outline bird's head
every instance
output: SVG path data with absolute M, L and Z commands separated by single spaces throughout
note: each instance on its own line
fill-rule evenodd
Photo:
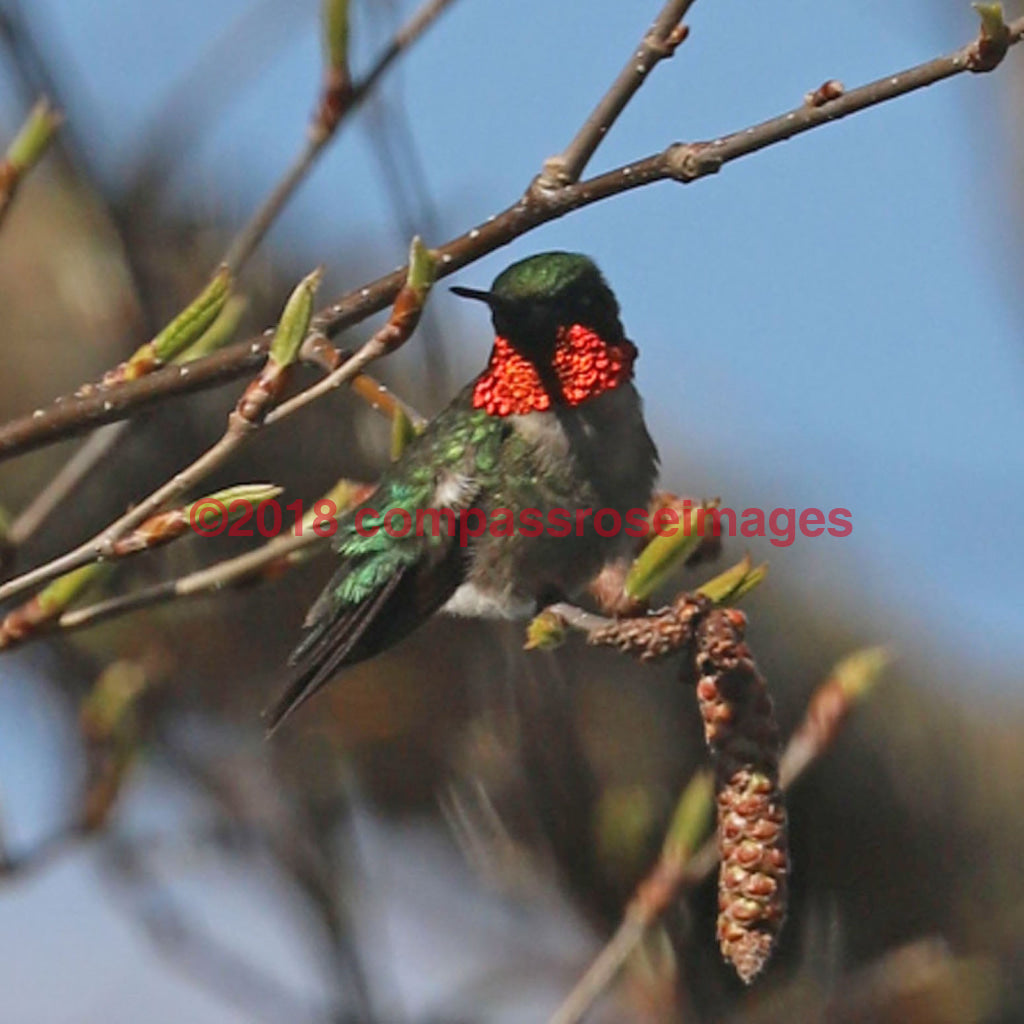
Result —
M 505 339 L 525 357 L 536 363 L 551 362 L 560 329 L 578 325 L 591 329 L 608 343 L 616 343 L 624 337 L 616 298 L 593 261 L 585 255 L 566 252 L 545 252 L 512 264 L 497 276 L 490 291 L 457 287 L 452 289 L 455 294 L 485 302 L 490 307 L 496 335 Z
M 455 294 L 485 302 L 490 308 L 496 335 L 490 366 L 478 383 L 475 396 L 476 406 L 501 415 L 548 409 L 552 403 L 575 405 L 631 379 L 635 348 L 624 336 L 616 298 L 593 261 L 582 254 L 548 251 L 520 261 L 500 273 L 489 291 L 458 287 L 451 289 Z

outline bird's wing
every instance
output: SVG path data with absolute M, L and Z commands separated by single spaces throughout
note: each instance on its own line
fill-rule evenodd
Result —
M 359 662 L 391 646 L 444 605 L 463 580 L 464 551 L 456 543 L 448 545 L 439 561 L 399 563 L 357 603 L 330 597 L 359 566 L 356 562 L 345 564 L 335 575 L 318 604 L 320 609 L 318 616 L 307 624 L 309 632 L 290 659 L 292 670 L 282 694 L 264 713 L 268 731 L 272 733 L 288 716 L 331 679 L 339 668 Z
M 442 519 L 437 535 L 416 536 L 415 521 L 417 508 L 451 508 L 454 515 L 471 506 L 488 483 L 487 474 L 478 473 L 481 454 L 485 465 L 497 465 L 503 437 L 492 429 L 482 433 L 477 419 L 454 403 L 407 450 L 381 481 L 376 492 L 340 522 L 334 546 L 344 561 L 309 612 L 305 623 L 308 633 L 290 659 L 292 671 L 280 698 L 263 714 L 272 733 L 286 717 L 325 684 L 340 667 L 362 661 L 393 645 L 442 607 L 466 577 L 467 550 Z M 413 528 L 405 538 L 390 537 L 382 527 L 371 537 L 366 527 L 381 527 L 391 509 L 402 509 L 413 516 Z M 364 515 L 357 530 L 357 512 L 371 508 L 376 515 Z

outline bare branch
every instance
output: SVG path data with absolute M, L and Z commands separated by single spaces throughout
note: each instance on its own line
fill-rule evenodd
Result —
M 437 249 L 438 277 L 445 277 L 540 226 L 579 209 L 633 189 L 666 180 L 688 183 L 717 172 L 726 164 L 815 128 L 968 71 L 980 71 L 977 54 L 979 44 L 977 39 L 956 52 L 881 79 L 817 106 L 804 105 L 754 126 L 709 142 L 677 143 L 660 152 L 585 181 L 554 190 L 533 190 L 508 209 Z M 139 380 L 116 386 L 102 395 L 64 400 L 0 427 L 0 460 L 127 416 L 148 405 L 245 375 L 260 363 L 269 343 L 267 333 L 181 367 L 167 367 Z M 313 327 L 330 337 L 384 309 L 395 298 L 407 273 L 404 267 L 344 296 L 315 316 Z M 1024 35 L 1023 17 L 1007 25 L 1006 47 L 1016 46 Z
M 88 440 L 64 465 L 13 522 L 7 534 L 7 540 L 13 548 L 18 548 L 37 531 L 67 497 L 75 491 L 129 427 L 127 421 L 107 425 L 95 432 Z
M 672 56 L 689 32 L 681 23 L 695 0 L 669 0 L 609 89 L 573 139 L 562 153 L 547 160 L 535 184 L 540 189 L 558 188 L 578 181 L 587 164 L 620 114 L 659 62 Z
M 344 75 L 331 74 L 332 69 L 328 67 L 321 100 L 307 139 L 283 177 L 232 243 L 223 260 L 228 266 L 237 271 L 247 262 L 285 206 L 308 175 L 335 135 L 339 126 L 362 102 L 378 80 L 396 59 L 414 43 L 454 0 L 428 0 L 400 29 L 363 78 L 354 84 Z
M 296 562 L 293 556 L 319 545 L 327 544 L 325 539 L 306 529 L 301 536 L 289 535 L 277 538 L 254 550 L 175 579 L 156 584 L 138 591 L 65 612 L 57 621 L 56 627 L 63 633 L 75 631 L 143 608 L 220 591 L 227 587 L 241 585 L 256 578 L 274 576 Z

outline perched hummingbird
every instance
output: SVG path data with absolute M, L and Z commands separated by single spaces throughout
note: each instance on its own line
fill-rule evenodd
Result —
M 509 618 L 528 617 L 546 605 L 578 593 L 608 561 L 628 548 L 628 535 L 603 536 L 595 529 L 593 516 L 576 516 L 576 510 L 614 509 L 624 518 L 628 510 L 648 508 L 657 471 L 658 454 L 643 421 L 640 398 L 632 382 L 636 347 L 625 337 L 615 296 L 592 261 L 581 254 L 548 251 L 513 264 L 496 278 L 489 292 L 455 287 L 453 293 L 488 304 L 496 336 L 487 367 L 405 449 L 367 500 L 341 518 L 333 544 L 342 564 L 305 618 L 308 634 L 291 657 L 293 672 L 281 697 L 265 713 L 271 731 L 341 669 L 389 648 L 439 610 L 458 615 Z M 411 531 L 401 538 L 379 529 L 391 509 L 404 509 L 414 521 L 420 509 L 480 510 L 489 526 L 470 541 L 447 529 Z M 552 509 L 568 510 L 571 529 L 550 529 Z M 514 528 L 495 529 L 503 510 L 511 514 Z M 538 513 L 529 530 L 521 527 L 524 509 Z

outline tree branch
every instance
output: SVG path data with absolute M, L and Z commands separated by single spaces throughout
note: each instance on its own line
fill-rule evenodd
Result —
M 274 409 L 291 375 L 299 349 L 309 329 L 312 300 L 321 275 L 319 270 L 305 278 L 293 292 L 278 324 L 268 358 L 259 375 L 244 392 L 229 417 L 225 433 L 207 451 L 91 539 L 72 550 L 0 585 L 0 601 L 95 561 L 112 558 L 118 555 L 118 541 L 218 468 L 263 427 L 282 420 L 324 394 L 356 378 L 366 365 L 392 352 L 405 343 L 417 325 L 434 280 L 435 266 L 432 256 L 417 237 L 412 242 L 407 282 L 397 295 L 391 317 L 355 354 L 322 380 Z
M 357 108 L 392 63 L 420 37 L 454 0 L 427 0 L 398 31 L 364 77 L 354 84 L 343 78 L 327 75 L 320 105 L 310 129 L 309 137 L 280 181 L 229 247 L 223 261 L 235 271 L 242 267 L 259 245 L 272 225 L 334 137 L 341 122 Z
M 540 226 L 579 209 L 633 189 L 666 180 L 688 183 L 717 172 L 726 164 L 815 128 L 968 71 L 987 71 L 996 65 L 979 59 L 980 39 L 955 52 L 881 79 L 816 106 L 805 105 L 754 126 L 711 141 L 672 144 L 666 150 L 585 181 L 550 190 L 533 188 L 507 210 L 437 249 L 438 277 L 445 277 Z M 268 333 L 181 367 L 166 367 L 142 379 L 113 387 L 102 395 L 66 399 L 0 427 L 0 460 L 19 454 L 131 414 L 154 403 L 242 376 L 260 364 L 270 342 Z M 343 296 L 314 317 L 313 327 L 330 337 L 384 309 L 395 298 L 407 271 L 401 268 Z M 1024 34 L 1023 17 L 1008 25 L 1006 47 L 1017 45 Z
M 248 261 L 293 193 L 297 190 L 346 117 L 357 107 L 392 63 L 413 44 L 453 0 L 429 0 L 398 31 L 366 76 L 353 86 L 346 80 L 327 73 L 320 104 L 305 145 L 293 164 L 230 246 L 222 262 L 238 273 Z M 77 453 L 17 522 L 6 538 L 9 543 L 3 558 L 12 560 L 19 544 L 29 537 L 66 497 L 72 493 L 84 477 L 106 457 L 123 436 L 123 430 L 112 429 L 94 438 Z M 0 164 L 0 222 L 17 184 L 27 168 L 5 161 Z M 59 117 L 44 106 L 37 118 L 45 114 L 41 124 L 59 123 Z
M 689 32 L 681 22 L 695 0 L 669 0 L 609 89 L 573 139 L 562 153 L 547 160 L 536 183 L 537 187 L 547 189 L 558 188 L 578 181 L 587 164 L 623 110 L 657 64 L 672 56 Z

